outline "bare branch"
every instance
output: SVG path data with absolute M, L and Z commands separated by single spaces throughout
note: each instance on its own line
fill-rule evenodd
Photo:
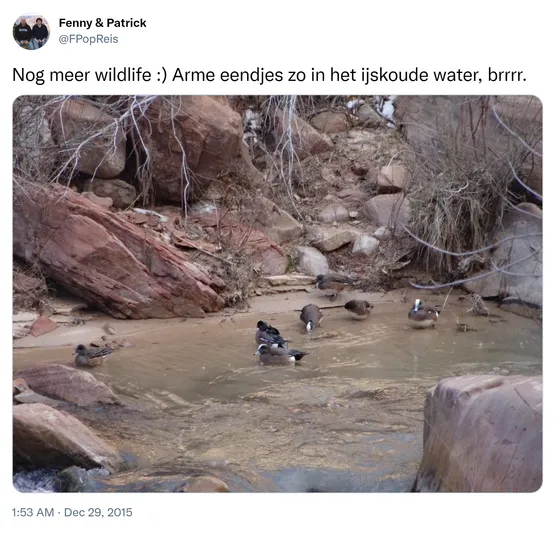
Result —
M 510 161 L 508 161 L 508 163 L 511 169 L 513 176 L 514 179 L 526 190 L 531 194 L 537 198 L 538 200 L 543 201 L 543 199 L 541 195 L 532 189 L 528 186 L 518 177 L 514 168 Z
M 465 283 L 474 281 L 488 277 L 498 272 L 511 276 L 516 275 L 518 276 L 521 273 L 512 273 L 505 270 L 511 268 L 516 265 L 526 261 L 537 255 L 537 250 L 527 256 L 504 266 L 504 269 L 500 269 L 494 265 L 493 269 L 481 274 L 464 279 L 460 279 L 452 282 L 430 285 L 421 285 L 410 282 L 411 286 L 418 289 L 425 289 L 429 290 L 456 286 Z M 534 275 L 529 277 L 535 277 Z
M 501 239 L 495 243 L 482 248 L 466 252 L 453 252 L 442 249 L 424 241 L 415 235 L 404 224 L 403 228 L 408 234 L 418 242 L 438 252 L 448 255 L 458 257 L 464 257 L 479 254 L 495 248 L 502 244 L 516 239 L 532 237 L 542 237 L 543 233 L 536 233 L 512 236 Z
M 495 107 L 493 96 L 491 99 L 491 108 L 497 120 L 502 127 L 508 132 L 519 140 L 522 144 L 525 147 L 533 154 L 540 158 L 543 156 L 536 151 L 528 144 L 515 132 L 508 127 L 501 119 Z

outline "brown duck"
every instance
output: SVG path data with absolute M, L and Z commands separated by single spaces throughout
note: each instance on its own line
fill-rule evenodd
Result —
M 315 328 L 319 326 L 323 318 L 323 314 L 321 310 L 317 305 L 313 304 L 307 304 L 302 308 L 300 316 L 300 320 L 305 324 L 306 329 L 309 333 Z
M 367 318 L 370 314 L 373 308 L 372 304 L 365 300 L 352 299 L 343 306 L 349 313 L 352 318 L 356 320 L 363 320 Z
M 439 316 L 440 311 L 430 306 L 424 306 L 423 302 L 419 299 L 416 299 L 414 305 L 410 310 L 408 314 L 409 324 L 412 328 L 419 329 L 423 329 L 433 327 L 435 327 L 435 323 Z
M 75 355 L 75 366 L 92 367 L 101 365 L 105 360 L 114 350 L 108 347 L 98 348 L 87 348 L 81 343 L 72 354 Z
M 327 291 L 331 290 L 333 293 L 330 297 L 330 301 L 335 301 L 337 298 L 340 292 L 342 292 L 345 288 L 350 287 L 356 282 L 349 277 L 333 274 L 329 274 L 325 275 L 321 274 L 316 277 L 316 288 Z

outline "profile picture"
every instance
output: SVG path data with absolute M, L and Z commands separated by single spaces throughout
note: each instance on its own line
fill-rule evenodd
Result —
M 43 47 L 48 41 L 50 33 L 49 25 L 45 18 L 40 14 L 36 13 L 29 13 L 20 16 L 14 24 L 13 31 L 13 36 L 16 43 L 22 48 L 29 50 L 36 50 Z

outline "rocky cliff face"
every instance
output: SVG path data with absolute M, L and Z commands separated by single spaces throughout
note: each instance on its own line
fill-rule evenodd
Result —
M 115 213 L 97 205 L 63 186 L 45 187 L 34 186 L 25 191 L 17 189 L 14 193 L 14 256 L 29 263 L 37 263 L 45 274 L 88 302 L 117 318 L 165 318 L 189 316 L 202 318 L 206 312 L 215 312 L 223 307 L 224 301 L 216 291 L 224 285 L 221 280 L 209 276 L 179 251 L 147 234 L 138 227 L 124 220 Z

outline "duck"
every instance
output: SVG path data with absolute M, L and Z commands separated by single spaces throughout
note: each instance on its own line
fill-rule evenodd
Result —
M 344 307 L 348 312 L 353 319 L 358 320 L 363 320 L 367 318 L 370 314 L 373 308 L 372 304 L 365 300 L 354 299 L 347 302 Z
M 419 329 L 423 329 L 433 327 L 435 327 L 435 323 L 439 317 L 440 311 L 430 306 L 424 306 L 423 302 L 419 299 L 416 299 L 414 305 L 410 310 L 408 314 L 409 324 L 412 328 Z
M 293 349 L 287 349 L 280 347 L 276 347 L 265 344 L 260 344 L 254 355 L 258 356 L 261 363 L 266 364 L 285 364 L 296 363 L 309 353 Z
M 108 347 L 94 348 L 87 348 L 83 344 L 79 344 L 76 348 L 72 355 L 75 355 L 75 366 L 92 367 L 97 366 L 102 364 L 110 354 L 114 351 L 113 348 Z
M 348 287 L 352 286 L 356 282 L 349 277 L 333 274 L 321 274 L 316 277 L 316 288 L 323 290 L 330 290 L 330 289 L 334 291 L 330 298 L 331 301 L 335 301 L 341 291 Z
M 261 320 L 257 321 L 257 326 L 260 330 L 268 332 L 270 334 L 276 335 L 280 335 L 280 331 L 276 328 L 265 322 Z
M 323 314 L 321 310 L 317 305 L 313 304 L 307 304 L 301 309 L 300 319 L 305 325 L 307 332 L 311 333 L 313 329 L 319 326 L 323 318 Z
M 255 335 L 255 341 L 260 344 L 262 343 L 271 345 L 271 346 L 283 348 L 287 348 L 289 341 L 283 338 L 280 334 L 278 329 L 269 325 L 265 322 L 260 319 L 257 323 L 257 329 Z

